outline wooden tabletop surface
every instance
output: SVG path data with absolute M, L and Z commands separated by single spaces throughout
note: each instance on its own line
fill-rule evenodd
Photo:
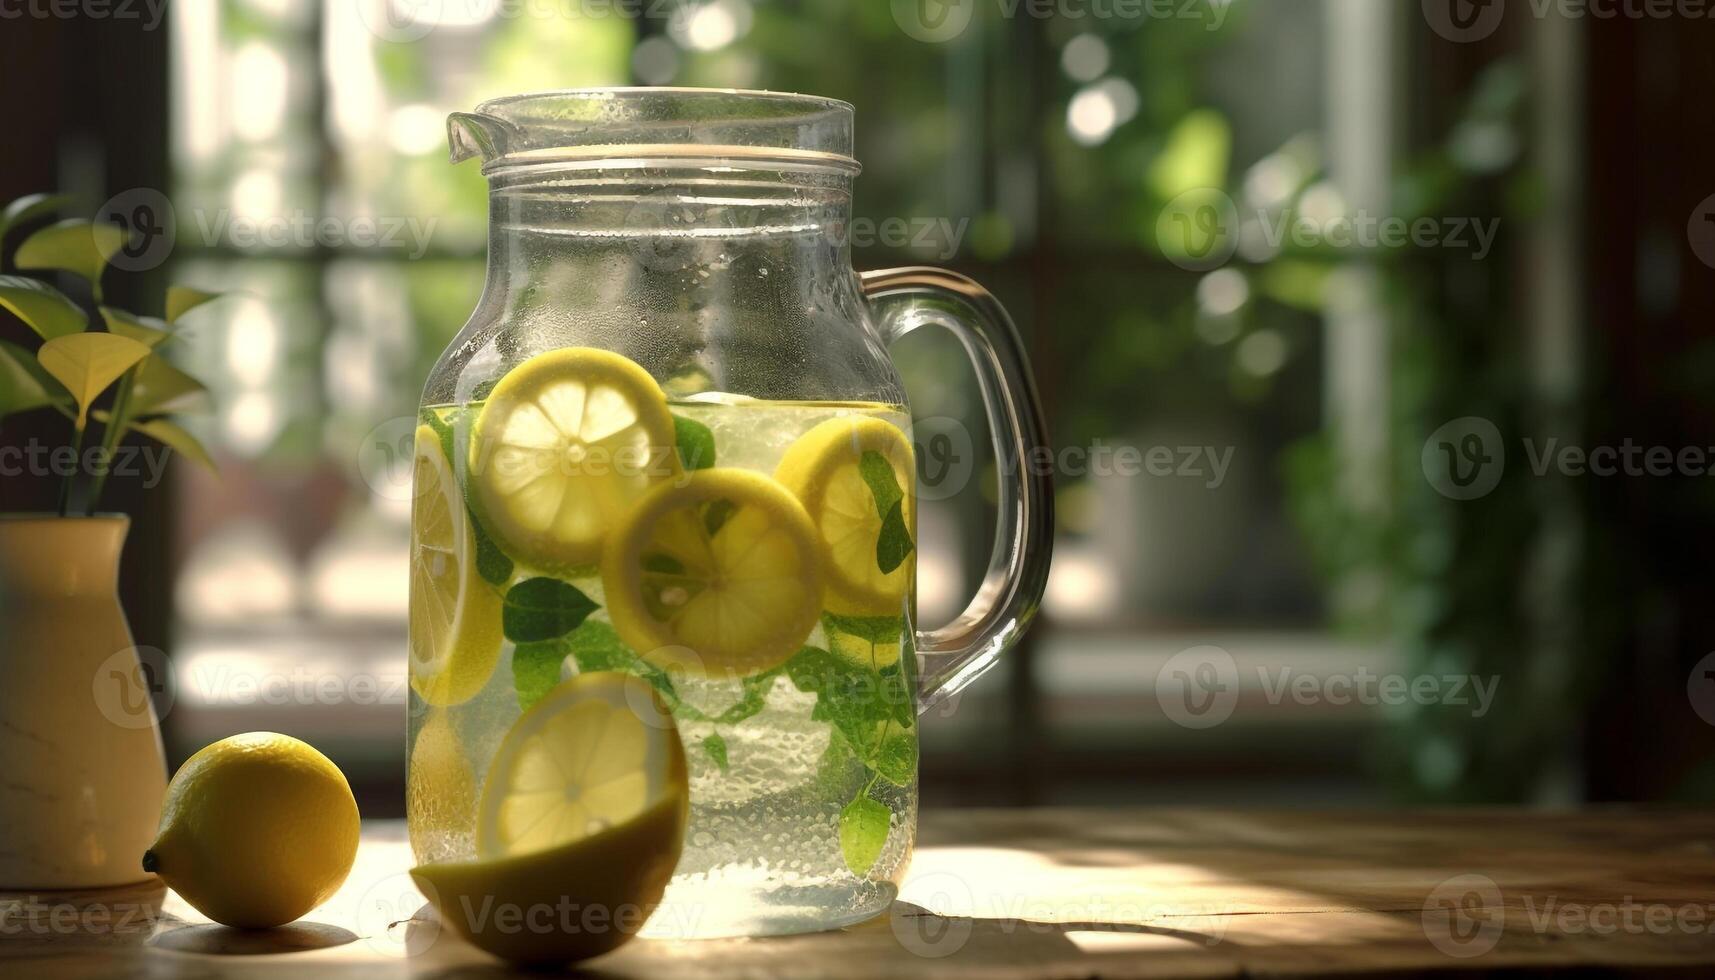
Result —
M 888 915 L 838 932 L 776 939 L 675 942 L 639 940 L 584 967 L 592 975 L 622 977 L 1078 977 L 1391 976 L 1462 970 L 1536 973 L 1593 969 L 1635 975 L 1715 976 L 1715 812 L 1608 810 L 1555 815 L 1506 810 L 1332 813 L 1210 810 L 944 810 L 924 815 L 920 847 L 900 899 Z M 357 866 L 340 894 L 294 927 L 251 934 L 212 925 L 157 884 L 97 893 L 0 893 L 0 975 L 23 977 L 499 977 L 509 970 L 438 927 L 403 873 L 412 862 L 399 823 L 369 824 Z

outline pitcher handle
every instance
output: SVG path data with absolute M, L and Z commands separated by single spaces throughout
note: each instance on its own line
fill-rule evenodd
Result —
M 951 331 L 965 347 L 974 367 L 992 435 L 999 477 L 996 539 L 982 584 L 964 612 L 946 626 L 916 633 L 920 683 L 917 708 L 920 713 L 956 693 L 993 665 L 1002 652 L 1016 643 L 1036 614 L 1046 584 L 1052 551 L 1053 497 L 1049 445 L 1036 388 L 1016 329 L 1002 305 L 981 285 L 958 273 L 931 267 L 906 267 L 861 274 L 861 282 L 885 341 L 889 344 L 921 326 L 934 323 Z

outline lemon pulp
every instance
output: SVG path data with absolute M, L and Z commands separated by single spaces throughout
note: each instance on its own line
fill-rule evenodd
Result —
M 497 858 L 543 850 L 624 824 L 667 795 L 686 796 L 686 765 L 673 720 L 647 683 L 615 671 L 580 675 L 559 685 L 512 725 L 490 765 L 477 820 L 477 849 L 480 858 Z
M 417 429 L 415 447 L 410 619 L 411 684 L 425 701 L 437 706 L 467 701 L 485 686 L 500 657 L 502 597 L 476 574 L 476 544 L 468 513 L 437 433 L 426 424 Z
M 674 425 L 662 392 L 647 372 L 623 356 L 593 348 L 569 348 L 536 355 L 504 376 L 490 394 L 476 422 L 472 440 L 471 471 L 483 517 L 511 557 L 546 570 L 564 570 L 597 561 L 607 530 L 652 486 L 678 475 Z
M 898 614 L 911 584 L 915 561 L 905 560 L 885 572 L 878 562 L 877 548 L 883 532 L 884 516 L 878 509 L 876 497 L 861 468 L 866 454 L 873 453 L 886 463 L 901 494 L 902 527 L 915 539 L 913 451 L 904 434 L 896 427 L 878 419 L 865 417 L 838 417 L 818 424 L 793 443 L 776 468 L 775 477 L 798 497 L 816 527 L 828 555 L 828 609 L 837 613 L 864 615 Z
M 823 563 L 812 525 L 796 499 L 776 482 L 752 471 L 719 468 L 698 471 L 650 493 L 615 534 L 603 557 L 602 576 L 612 622 L 622 639 L 645 659 L 665 668 L 682 668 L 697 674 L 745 675 L 779 665 L 799 649 L 819 620 L 823 595 Z

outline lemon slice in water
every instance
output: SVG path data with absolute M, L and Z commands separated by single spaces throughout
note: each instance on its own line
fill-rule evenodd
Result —
M 477 856 L 489 859 L 541 851 L 602 832 L 639 816 L 652 805 L 668 797 L 687 798 L 686 762 L 673 720 L 648 683 L 618 672 L 601 672 L 577 676 L 558 685 L 512 725 L 490 764 L 477 819 Z
M 688 809 L 687 765 L 673 720 L 647 683 L 625 674 L 605 672 L 581 675 L 559 685 L 513 724 L 491 764 L 478 817 L 478 860 L 421 865 L 411 875 L 436 908 L 441 922 L 484 950 L 511 961 L 540 964 L 565 963 L 603 954 L 633 937 L 659 903 L 682 852 Z
M 645 370 L 621 355 L 593 348 L 569 348 L 537 355 L 506 374 L 490 393 L 473 429 L 471 466 L 476 498 L 486 523 L 512 558 L 545 570 L 565 570 L 597 561 L 606 531 L 652 486 L 679 474 L 673 420 L 660 389 Z
M 915 538 L 912 449 L 903 432 L 889 423 L 872 417 L 850 416 L 827 420 L 805 433 L 786 451 L 774 476 L 798 497 L 816 527 L 828 553 L 828 608 L 833 612 L 854 615 L 900 615 L 915 564 L 907 553 Z M 899 507 L 891 553 L 878 553 L 888 521 L 880 504 Z M 893 567 L 884 569 L 884 557 Z
M 603 583 L 613 624 L 622 639 L 649 662 L 702 675 L 744 676 L 781 664 L 800 648 L 821 615 L 824 576 L 821 549 L 807 515 L 792 494 L 764 475 L 742 469 L 718 468 L 697 471 L 655 490 L 635 508 L 607 545 L 602 564 Z
M 410 582 L 409 642 L 412 686 L 429 704 L 442 705 L 465 702 L 484 687 L 498 662 L 502 640 L 501 596 L 479 577 L 475 565 L 476 545 L 467 510 L 437 433 L 425 424 L 416 432 Z

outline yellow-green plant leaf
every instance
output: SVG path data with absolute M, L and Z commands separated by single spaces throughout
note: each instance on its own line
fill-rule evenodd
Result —
M 218 469 L 212 457 L 202 443 L 191 432 L 164 417 L 145 421 L 132 421 L 127 429 L 141 433 L 191 458 L 213 473 L 217 473 Z M 97 420 L 105 423 L 110 421 L 111 415 L 102 409 L 92 413 Z
M 30 235 L 19 247 L 14 261 L 20 269 L 46 269 L 66 271 L 81 276 L 93 284 L 98 282 L 108 261 L 125 243 L 125 235 L 118 227 L 108 224 L 97 224 L 81 219 L 69 219 L 48 226 Z
M 216 465 L 205 447 L 192 433 L 172 421 L 165 419 L 156 419 L 147 421 L 131 423 L 131 428 L 153 438 L 199 463 L 212 473 L 217 472 Z
M 100 310 L 110 332 L 136 340 L 152 348 L 158 346 L 173 336 L 165 321 L 158 318 L 134 315 L 127 311 L 112 307 L 102 306 Z
M 133 388 L 129 413 L 134 417 L 138 417 L 190 410 L 207 390 L 203 384 L 176 367 L 159 355 L 150 357 L 141 368 Z
M 173 285 L 168 288 L 166 298 L 166 321 L 174 325 L 183 315 L 208 302 L 220 298 L 223 294 L 204 291 L 191 287 Z
M 70 202 L 70 197 L 66 195 L 36 193 L 17 198 L 0 211 L 0 238 L 16 227 L 55 210 Z
M 40 365 L 33 354 L 19 346 L 0 339 L 0 417 L 45 406 L 71 404 L 71 397 Z
M 17 276 L 0 276 L 0 304 L 23 321 L 45 340 L 82 331 L 86 325 L 84 313 L 74 302 L 52 286 L 36 280 Z
M 149 347 L 135 340 L 108 333 L 87 332 L 58 337 L 47 341 L 38 352 L 37 359 L 41 366 L 65 387 L 77 404 L 79 426 L 86 424 L 90 408 L 97 397 L 140 361 L 149 355 Z

